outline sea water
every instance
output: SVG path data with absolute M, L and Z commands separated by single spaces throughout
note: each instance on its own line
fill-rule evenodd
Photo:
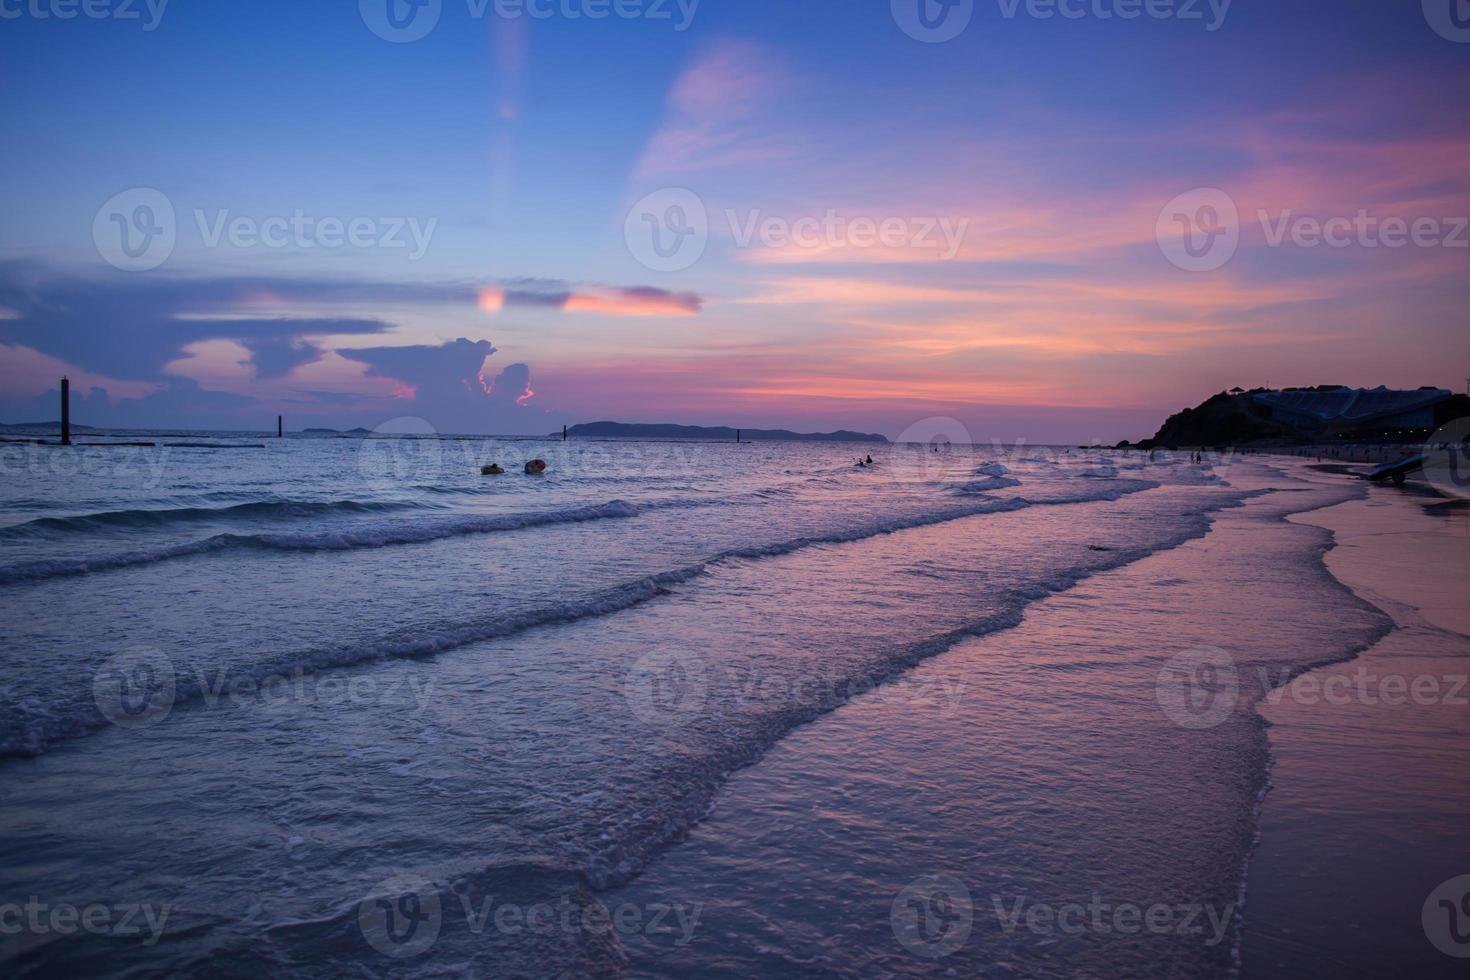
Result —
M 1238 925 L 1222 911 L 1241 895 L 1266 768 L 1263 730 L 1251 709 L 1257 666 L 1288 672 L 1347 655 L 1382 632 L 1381 619 L 1320 570 L 1325 532 L 1284 522 L 1284 515 L 1352 498 L 1355 489 L 1247 461 L 1037 447 L 289 438 L 238 449 L 239 437 L 194 433 L 155 438 L 153 447 L 1 447 L 0 593 L 5 599 L 0 725 L 0 923 L 25 922 L 0 934 L 0 957 L 11 974 L 200 972 L 260 975 L 781 975 L 949 970 L 1073 974 L 1121 961 L 1132 976 L 1231 971 Z M 1013 929 L 989 911 L 1092 900 L 1216 909 L 1214 944 L 1143 937 L 1122 946 Z M 1243 680 L 1235 709 L 1203 728 L 1171 700 L 1172 670 L 1196 671 L 1220 649 Z M 972 922 L 963 943 L 945 925 L 963 896 Z M 520 475 L 533 456 L 550 463 L 546 477 Z

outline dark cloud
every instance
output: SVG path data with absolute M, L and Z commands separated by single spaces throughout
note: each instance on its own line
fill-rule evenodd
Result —
M 261 379 L 273 379 L 287 376 L 297 367 L 320 359 L 327 351 L 306 341 L 295 338 L 270 337 L 242 340 L 243 345 L 250 350 L 257 377 Z
M 702 309 L 703 297 L 650 287 L 577 286 L 556 280 L 518 279 L 497 283 L 475 282 L 404 283 L 322 278 L 254 277 L 179 277 L 119 274 L 85 279 L 29 260 L 0 261 L 0 344 L 17 345 L 49 355 L 80 371 L 157 386 L 153 395 L 125 400 L 97 390 L 76 399 L 77 415 L 105 425 L 176 425 L 260 428 L 284 408 L 355 425 L 387 412 L 423 416 L 445 431 L 513 433 L 542 430 L 558 418 L 532 405 L 531 368 L 522 362 L 496 370 L 485 363 L 497 351 L 489 341 L 460 339 L 445 344 L 336 350 L 340 356 L 367 365 L 367 376 L 397 382 L 395 396 L 302 390 L 282 394 L 279 383 L 296 369 L 332 353 L 309 338 L 386 334 L 394 324 L 378 317 L 273 315 L 271 311 L 340 307 L 345 310 L 433 306 L 456 307 L 477 318 L 487 292 L 500 295 L 504 306 L 609 315 L 693 315 Z M 163 370 L 193 343 L 228 339 L 249 350 L 257 380 L 274 382 L 270 404 L 245 395 L 211 392 Z M 35 399 L 0 397 L 0 413 L 12 418 L 55 417 L 54 392 Z
M 461 338 L 436 347 L 424 345 L 364 348 L 341 352 L 346 357 L 369 365 L 368 376 L 391 378 L 416 386 L 434 383 L 450 378 L 479 385 L 478 379 L 483 363 L 497 351 L 489 341 L 472 341 Z
M 210 429 L 245 429 L 265 431 L 274 428 L 274 416 L 252 398 L 224 392 L 207 391 L 190 379 L 171 378 L 151 394 L 139 399 L 113 400 L 103 388 L 95 387 L 86 392 L 72 391 L 71 413 L 74 423 L 96 427 Z M 30 422 L 50 422 L 59 419 L 59 389 L 53 389 L 33 398 L 19 399 L 0 397 L 0 410 L 8 419 Z
M 506 289 L 504 293 L 504 302 L 506 306 L 512 306 L 555 309 L 563 309 L 574 293 L 569 290 L 554 292 L 543 292 L 518 289 Z
M 412 411 L 400 411 L 396 414 L 412 414 L 429 420 L 439 431 L 513 433 L 544 430 L 548 425 L 548 414 L 531 405 L 531 370 L 523 363 L 510 364 L 490 379 L 487 360 L 497 351 L 490 342 L 461 339 L 438 346 L 380 347 L 339 352 L 344 356 L 369 365 L 368 376 L 388 378 L 415 387 Z
M 508 366 L 497 374 L 495 378 L 487 385 L 487 393 L 498 402 L 507 402 L 524 403 L 534 395 L 530 385 L 530 367 L 523 363 L 516 363 Z
M 59 274 L 33 261 L 0 261 L 0 306 L 16 313 L 15 319 L 0 319 L 0 342 L 21 344 L 59 358 L 76 367 L 120 379 L 158 381 L 164 365 L 178 358 L 186 345 L 203 340 L 233 339 L 256 353 L 261 378 L 278 377 L 319 355 L 302 346 L 303 337 L 385 334 L 393 324 L 377 318 L 272 316 L 269 309 L 303 304 L 354 307 L 393 305 L 446 305 L 474 309 L 486 289 L 501 292 L 506 306 L 628 315 L 669 313 L 696 314 L 702 309 L 703 297 L 645 286 L 580 288 L 555 280 L 516 279 L 499 286 L 464 282 L 430 283 L 369 282 L 346 279 L 267 277 L 178 278 L 120 274 L 95 280 Z
M 284 352 L 304 336 L 376 334 L 387 331 L 391 324 L 375 319 L 330 317 L 312 318 L 259 316 L 212 319 L 179 319 L 184 316 L 237 313 L 264 290 L 252 290 L 235 280 L 179 280 L 134 276 L 94 281 L 71 277 L 42 277 L 33 265 L 0 262 L 0 306 L 15 312 L 17 318 L 0 320 L 0 343 L 20 344 L 61 359 L 78 368 L 125 380 L 161 381 L 163 366 L 179 357 L 187 344 L 216 339 L 237 340 L 249 348 L 266 350 L 270 368 L 278 366 Z

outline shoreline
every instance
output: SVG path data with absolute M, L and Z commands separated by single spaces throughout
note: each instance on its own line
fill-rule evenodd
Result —
M 1256 703 L 1270 747 L 1268 781 L 1247 876 L 1250 896 L 1243 925 L 1241 977 L 1296 975 L 1329 967 L 1342 976 L 1460 975 L 1463 963 L 1437 951 L 1420 920 L 1421 905 L 1441 882 L 1470 867 L 1470 834 L 1456 828 L 1470 804 L 1470 779 L 1454 780 L 1450 766 L 1470 739 L 1470 722 L 1455 691 L 1470 663 L 1470 607 L 1449 583 L 1470 578 L 1470 512 L 1450 509 L 1432 514 L 1433 503 L 1411 491 L 1371 486 L 1363 498 L 1291 516 L 1291 522 L 1326 529 L 1334 538 L 1321 560 L 1328 575 L 1393 621 L 1387 633 L 1351 657 L 1309 668 Z M 1441 863 L 1445 854 L 1460 858 L 1460 866 Z M 1398 831 L 1412 825 L 1412 837 Z
M 1312 458 L 1319 462 L 1331 462 L 1369 464 L 1375 465 L 1393 462 L 1408 456 L 1425 452 L 1425 444 L 1421 442 L 1411 443 L 1377 443 L 1319 444 L 1291 447 L 1276 447 L 1268 449 L 1237 449 L 1236 452 L 1251 455 L 1275 455 L 1298 459 Z
M 797 730 L 723 787 L 712 815 L 615 895 L 636 900 L 718 902 L 719 932 L 746 937 L 736 946 L 717 940 L 707 953 L 759 973 L 770 963 L 879 964 L 898 975 L 920 975 L 924 961 L 905 958 L 887 928 L 888 904 L 914 873 L 957 881 L 970 890 L 975 933 L 944 965 L 952 970 L 1044 970 L 1064 960 L 1074 970 L 1175 957 L 1207 975 L 1236 976 L 1242 947 L 1241 906 L 1270 776 L 1268 732 L 1255 711 L 1257 674 L 1298 675 L 1315 667 L 1280 655 L 1315 636 L 1336 660 L 1351 659 L 1380 637 L 1378 613 L 1329 574 L 1320 559 L 1330 546 L 1326 530 L 1296 525 L 1285 517 L 1314 507 L 1302 491 L 1341 502 L 1345 487 L 1316 473 L 1315 490 L 1259 461 L 1230 475 L 1235 488 L 1283 487 L 1212 514 L 1209 532 L 1031 604 L 1016 629 L 964 641 L 906 675 L 912 687 L 975 693 L 942 706 L 907 703 L 900 715 L 876 692 Z M 991 912 L 1017 896 L 1044 902 L 1084 901 L 1099 891 L 1107 902 L 1189 901 L 1220 911 L 1226 928 L 1214 941 L 1017 931 Z M 1239 705 L 1202 727 L 1181 720 L 1159 701 L 1163 668 L 1202 649 L 1225 648 L 1239 667 Z M 784 936 L 763 910 L 789 905 L 799 895 L 801 907 L 844 907 L 845 924 L 832 923 L 829 936 Z M 678 975 L 679 951 L 635 942 L 628 949 L 635 967 L 651 975 Z M 1287 583 L 1309 568 L 1315 601 L 1261 584 L 1253 553 Z M 1232 588 L 1251 588 L 1265 632 L 1247 626 Z M 1140 865 L 1128 842 L 1147 825 L 1153 858 Z M 829 939 L 841 933 L 861 948 L 840 954 Z M 718 897 L 708 891 L 711 877 L 723 882 Z
M 1465 509 L 1426 503 L 1412 488 L 1373 487 L 1303 460 L 1237 458 L 1225 486 L 1185 465 L 1136 492 L 1112 497 L 1095 488 L 1059 521 L 1047 506 L 999 511 L 960 527 L 942 522 L 730 567 L 608 621 L 559 622 L 552 643 L 599 656 L 572 676 L 545 654 L 548 636 L 502 636 L 486 648 L 506 677 L 527 678 L 524 692 L 495 702 L 479 652 L 373 665 L 384 710 L 369 708 L 373 729 L 422 742 L 412 771 L 379 756 L 350 757 L 364 786 L 410 800 L 400 827 L 374 820 L 371 836 L 389 842 L 417 832 L 424 806 L 463 807 L 459 790 L 436 799 L 438 774 L 476 765 L 475 793 L 521 773 L 540 779 L 545 745 L 504 756 L 504 732 L 476 723 L 513 704 L 569 705 L 562 730 L 592 730 L 584 718 L 612 718 L 609 756 L 640 746 L 627 771 L 655 805 L 623 813 L 629 780 L 570 777 L 558 792 L 577 807 L 551 807 L 469 849 L 450 842 L 451 870 L 416 862 L 415 871 L 440 884 L 464 873 L 530 901 L 570 887 L 584 905 L 708 910 L 697 948 L 626 936 L 638 975 L 786 975 L 785 969 L 924 977 L 934 962 L 893 919 L 938 876 L 969 889 L 971 919 L 945 967 L 972 975 L 1153 974 L 1165 962 L 1180 976 L 1290 975 L 1331 960 L 1335 932 L 1304 948 L 1294 970 L 1258 970 L 1256 940 L 1268 927 L 1309 921 L 1323 902 L 1329 926 L 1344 929 L 1341 886 L 1315 895 L 1315 882 L 1281 861 L 1310 852 L 1317 821 L 1295 836 L 1275 830 L 1283 796 L 1314 813 L 1397 784 L 1359 772 L 1356 760 L 1378 749 L 1377 731 L 1305 770 L 1343 768 L 1348 791 L 1325 797 L 1297 779 L 1279 739 L 1301 727 L 1265 718 L 1278 684 L 1357 665 L 1407 628 L 1342 563 L 1354 555 L 1389 587 L 1414 583 L 1381 557 L 1380 543 L 1426 564 L 1415 522 L 1464 520 Z M 27 764 L 13 799 L 56 799 L 76 772 L 124 771 L 146 777 L 153 759 L 199 758 L 204 773 L 239 755 L 270 762 L 231 765 L 258 794 L 319 779 L 311 757 L 293 751 L 304 727 L 332 746 L 356 747 L 362 712 L 320 712 L 306 693 L 269 700 L 272 716 L 217 713 L 206 697 L 160 727 L 126 732 Z M 1210 931 L 1197 937 L 1095 926 L 1078 934 L 1030 923 L 1021 909 L 1068 909 L 1090 901 L 1116 909 L 1208 909 Z M 616 817 L 618 836 L 565 837 L 578 848 L 547 882 L 538 869 L 500 881 L 499 855 L 566 814 Z M 659 707 L 606 685 L 638 658 L 693 649 L 701 672 L 695 701 Z M 779 609 L 791 595 L 842 601 L 754 639 L 774 655 L 739 672 L 702 672 L 751 640 L 726 637 L 732 613 Z M 321 893 L 338 904 L 388 868 L 358 866 L 331 852 L 362 841 L 301 838 L 300 848 L 334 884 Z M 1454 537 L 1439 568 L 1431 614 L 1470 632 L 1457 560 L 1468 550 Z M 793 700 L 820 671 L 782 672 L 785 644 L 815 667 L 863 668 L 866 680 L 833 690 L 842 700 Z M 146 823 L 126 836 L 157 837 L 177 820 L 145 777 L 124 787 Z M 940 628 L 971 622 L 996 595 L 1027 600 L 1015 625 L 961 638 Z M 416 693 L 472 691 L 476 713 L 420 716 Z M 209 850 L 181 847 L 184 859 L 211 868 L 237 839 L 224 812 Z M 905 630 L 923 630 L 905 650 L 919 655 L 886 678 L 871 672 Z M 819 653 L 835 623 L 870 660 L 828 659 Z M 477 932 L 458 929 L 435 956 L 488 955 Z M 113 833 L 104 813 L 84 810 L 77 823 L 104 839 Z M 585 966 L 608 951 L 570 946 L 560 951 Z M 1206 666 L 1234 673 L 1225 699 Z M 229 918 L 234 895 L 201 893 Z M 138 895 L 169 894 L 163 880 L 138 884 Z M 453 819 L 436 818 L 447 842 L 461 840 Z M 193 940 L 181 934 L 162 956 L 186 953 Z M 289 802 L 309 814 L 317 799 L 308 792 Z M 283 910 L 303 900 L 285 890 L 275 900 Z M 726 739 L 726 718 L 751 737 Z M 1029 561 L 1048 554 L 1044 578 Z M 931 657 L 926 638 L 946 641 Z

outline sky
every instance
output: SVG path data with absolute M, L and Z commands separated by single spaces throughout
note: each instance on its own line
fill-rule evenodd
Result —
M 54 420 L 58 378 L 71 377 L 76 422 L 105 426 L 229 428 L 394 427 L 419 418 L 441 432 L 531 434 L 598 419 L 907 434 L 956 425 L 977 442 L 1112 442 L 1150 436 L 1166 416 L 1231 386 L 1339 384 L 1464 388 L 1470 368 L 1470 10 L 1467 0 L 286 0 L 0 0 L 0 422 Z

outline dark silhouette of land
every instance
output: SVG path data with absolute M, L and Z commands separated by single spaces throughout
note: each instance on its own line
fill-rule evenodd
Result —
M 1238 388 L 1212 396 L 1200 405 L 1169 417 L 1154 437 L 1136 444 L 1122 443 L 1118 448 L 1280 447 L 1340 443 L 1421 442 L 1454 419 L 1470 416 L 1470 397 L 1431 387 L 1397 392 L 1386 388 L 1356 389 L 1333 384 L 1314 387 L 1242 390 Z
M 571 438 L 628 438 L 706 441 L 791 441 L 824 441 L 878 443 L 886 444 L 889 440 L 881 434 L 861 433 L 844 430 L 826 433 L 798 433 L 786 430 L 739 429 L 731 427 L 711 427 L 669 424 L 634 424 L 603 421 L 572 426 L 565 432 Z

